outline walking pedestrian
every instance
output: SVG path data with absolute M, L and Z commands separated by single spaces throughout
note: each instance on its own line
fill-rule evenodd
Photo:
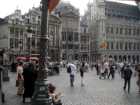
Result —
M 80 68 L 80 72 L 81 80 L 81 86 L 84 86 L 84 81 L 83 83 L 84 75 L 85 67 L 85 63 L 83 62 Z
M 105 80 L 106 77 L 104 65 L 103 61 L 101 65 L 100 63 L 100 72 L 99 79 L 102 79 L 102 76 Z
M 126 66 L 126 65 L 125 63 L 121 69 L 121 78 L 124 78 L 124 70 Z
M 124 87 L 123 88 L 125 92 L 126 89 L 127 84 L 128 86 L 128 94 L 130 91 L 130 85 L 132 73 L 132 71 L 129 65 L 128 64 L 124 70 Z
M 17 67 L 16 78 L 16 86 L 18 87 L 17 94 L 18 95 L 22 95 L 24 90 L 23 84 L 24 80 L 22 73 L 23 73 L 23 63 L 21 62 L 20 61 Z
M 35 69 L 33 64 L 31 63 L 30 63 L 27 65 L 26 66 L 24 69 L 23 75 L 24 79 L 24 90 L 23 99 L 23 103 L 25 103 L 25 99 L 27 98 L 31 98 L 34 92 L 35 83 L 37 76 L 37 71 Z
M 115 73 L 116 67 L 113 63 L 110 67 L 110 71 L 108 76 L 108 80 L 111 74 L 113 80 L 115 77 Z
M 70 78 L 70 84 L 72 88 L 74 85 L 74 83 L 76 71 L 77 68 L 76 68 L 75 64 L 71 63 L 68 63 L 67 70 L 69 74 Z
M 109 66 L 109 62 L 106 61 L 104 64 L 104 68 L 105 72 L 104 70 L 105 78 L 108 76 Z

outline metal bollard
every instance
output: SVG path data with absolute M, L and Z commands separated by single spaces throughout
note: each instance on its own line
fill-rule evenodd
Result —
M 9 81 L 8 71 L 8 67 L 4 66 L 4 68 L 2 72 L 3 74 L 2 73 L 3 77 L 3 81 Z
M 2 72 L 4 69 L 1 65 L 0 68 L 0 90 L 1 102 L 4 103 L 5 101 L 5 95 L 2 89 L 2 79 L 3 75 L 2 77 Z

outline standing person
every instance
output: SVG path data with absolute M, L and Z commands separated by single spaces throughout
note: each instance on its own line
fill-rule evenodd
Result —
M 124 78 L 124 70 L 126 67 L 126 63 L 124 63 L 123 67 L 121 69 L 121 78 Z
M 97 62 L 95 65 L 96 70 L 96 74 L 99 75 L 100 73 L 99 68 L 99 64 Z
M 130 84 L 132 73 L 132 71 L 129 65 L 128 64 L 124 70 L 124 87 L 123 88 L 125 92 L 126 88 L 126 85 L 128 85 L 128 94 L 130 91 Z
M 80 68 L 80 72 L 81 80 L 81 86 L 84 86 L 83 80 L 84 76 L 85 67 L 85 63 L 83 62 Z
M 137 82 L 136 82 L 139 89 L 139 94 L 140 92 L 140 65 L 139 64 L 135 66 L 137 67 L 135 68 L 137 72 L 138 76 L 137 74 L 138 77 Z
M 104 71 L 105 79 L 108 75 L 109 67 L 109 62 L 105 61 L 104 66 Z
M 139 94 L 140 92 L 140 70 L 138 70 L 138 78 L 137 83 L 139 90 Z
M 24 89 L 23 85 L 24 79 L 22 74 L 23 72 L 23 63 L 21 62 L 20 61 L 17 67 L 16 80 L 16 86 L 18 87 L 17 94 L 18 95 L 22 95 L 23 93 L 23 89 Z
M 103 76 L 104 80 L 106 76 L 105 73 L 104 63 L 102 62 L 100 65 L 100 72 L 99 79 L 102 79 Z
M 111 74 L 113 80 L 115 77 L 115 73 L 116 67 L 113 63 L 110 67 L 110 71 L 108 76 L 108 80 Z
M 24 69 L 23 75 L 24 79 L 24 90 L 23 99 L 23 103 L 25 103 L 25 99 L 27 98 L 31 98 L 34 92 L 34 88 L 36 79 L 37 77 L 37 73 L 35 69 L 33 64 L 31 63 L 30 63 L 27 65 L 26 66 Z
M 69 63 L 67 67 L 68 72 L 70 77 L 70 84 L 72 88 L 74 85 L 74 83 L 76 71 L 77 68 L 76 68 L 75 64 L 71 63 Z

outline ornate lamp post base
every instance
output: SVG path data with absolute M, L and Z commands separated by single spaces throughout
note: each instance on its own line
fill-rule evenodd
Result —
M 45 78 L 44 80 L 37 80 L 36 83 L 34 96 L 32 98 L 32 105 L 51 105 L 52 103 L 52 99 L 49 97 L 48 92 L 48 82 Z

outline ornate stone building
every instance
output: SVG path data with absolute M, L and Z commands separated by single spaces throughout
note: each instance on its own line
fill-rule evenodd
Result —
M 16 56 L 21 55 L 26 53 L 25 50 L 25 39 L 24 32 L 25 30 L 24 23 L 21 13 L 21 11 L 17 9 L 14 13 L 6 17 L 4 17 L 6 18 L 2 20 L 4 21 L 0 23 L 0 38 L 1 36 L 0 44 L 0 48 L 4 48 L 8 54 L 10 58 L 10 59 L 14 59 Z
M 80 59 L 78 59 L 82 62 L 86 62 L 90 63 L 90 35 L 92 34 L 88 33 L 88 29 L 87 20 L 86 16 L 83 16 L 80 23 Z
M 137 63 L 140 62 L 140 12 L 137 6 L 133 5 L 124 4 L 120 3 L 103 0 L 93 0 L 93 1 L 88 7 L 88 13 L 89 11 L 88 18 L 89 32 L 92 32 L 91 51 L 91 58 L 93 62 L 94 62 L 104 57 L 110 57 L 119 62 L 120 61 L 124 61 L 133 63 Z M 107 43 L 107 47 L 102 48 L 99 46 L 103 43 L 101 42 L 105 42 Z
M 15 59 L 16 56 L 31 56 L 35 54 L 36 56 L 38 53 L 39 43 L 41 24 L 41 12 L 39 8 L 35 8 L 33 7 L 29 12 L 23 15 L 22 15 L 20 10 L 15 10 L 15 13 L 12 14 L 8 16 L 2 21 L 0 23 L 0 38 L 1 36 L 0 43 L 0 48 L 4 48 L 8 51 L 11 58 L 9 59 Z M 48 27 L 48 33 L 46 37 L 47 37 L 48 43 L 47 53 L 51 61 L 59 61 L 60 59 L 60 55 L 61 51 L 60 46 L 61 39 L 60 41 L 61 35 L 61 21 L 59 17 L 55 15 L 51 14 L 50 16 L 49 14 Z
M 80 28 L 80 19 L 79 10 L 73 7 L 71 4 L 67 3 L 60 3 L 60 5 L 58 5 L 57 9 L 56 7 L 55 13 L 59 15 L 62 21 L 62 44 L 61 42 L 62 46 L 62 55 L 61 55 L 63 60 L 78 60 L 79 58 L 79 51 L 80 39 L 79 41 L 80 35 L 79 36 Z
M 50 16 L 49 14 L 48 21 L 48 32 L 47 37 L 48 43 L 46 51 L 48 56 L 49 57 L 51 61 L 58 61 L 62 58 L 60 58 L 61 48 L 60 50 L 61 44 L 61 27 L 62 29 L 61 24 L 61 19 L 57 16 L 53 14 L 51 14 Z M 41 31 L 40 33 L 41 25 L 41 12 L 39 8 L 32 8 L 28 13 L 24 15 L 24 18 L 26 23 L 25 23 L 27 31 L 27 37 L 31 32 L 32 35 L 32 36 L 31 40 L 27 38 L 28 39 L 27 44 L 27 46 L 29 46 L 31 50 L 31 53 L 34 54 L 38 54 L 39 42 L 40 44 L 39 40 L 40 36 Z M 28 42 L 32 42 L 30 43 L 28 45 Z M 32 30 L 30 31 L 32 32 L 29 31 L 28 33 L 28 30 Z

